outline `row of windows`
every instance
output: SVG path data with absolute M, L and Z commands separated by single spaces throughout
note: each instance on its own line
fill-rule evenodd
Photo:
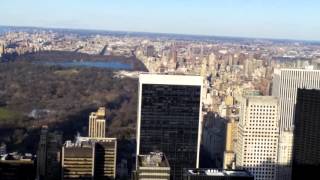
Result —
M 275 127 L 275 125 L 263 123 L 256 122 L 258 123 L 249 123 L 250 126 L 262 126 L 262 125 L 266 127 Z
M 274 108 L 277 106 L 273 106 L 269 105 L 271 106 L 267 105 L 250 105 L 250 107 L 264 108 Z
M 245 165 L 246 166 L 250 166 L 251 164 L 255 164 L 251 167 L 260 168 L 273 168 L 277 165 L 276 164 L 275 162 L 268 162 L 270 161 L 266 162 L 265 160 L 263 161 L 250 161 L 246 160 L 244 161 Z
M 255 162 L 257 163 L 264 162 L 265 164 L 266 158 L 270 158 L 270 156 L 260 157 L 245 156 L 246 161 L 249 162 L 250 161 L 251 162 Z M 260 156 L 259 153 L 258 156 Z M 274 154 L 273 156 L 275 156 Z M 272 164 L 271 162 L 270 164 Z
M 273 115 L 277 115 L 276 114 L 275 112 L 261 112 L 253 111 L 251 110 L 249 114 L 252 115 L 271 115 L 269 116 Z
M 244 144 L 247 145 L 252 145 L 250 146 L 257 145 L 263 145 L 270 146 L 274 145 L 275 146 L 277 145 L 277 141 L 275 140 L 265 141 L 261 141 L 253 140 L 251 141 L 245 140 Z
M 252 108 L 249 110 L 253 111 L 258 112 L 256 111 L 270 112 L 275 112 L 275 109 L 252 109 Z M 250 114 L 252 114 L 251 112 Z
M 257 149 L 251 150 L 245 150 L 247 149 L 244 150 L 245 154 L 249 151 L 250 152 L 255 152 L 252 154 L 263 155 L 266 153 L 276 153 L 276 150 L 261 150 Z
M 272 153 L 268 154 L 254 153 L 244 153 L 245 156 L 250 156 L 248 157 L 253 156 L 265 156 L 268 157 L 276 155 L 274 154 L 270 154 Z
M 251 119 L 275 119 L 275 116 L 272 117 L 268 116 L 250 116 Z
M 267 142 L 263 142 L 259 141 L 261 142 L 257 141 L 259 142 L 255 141 L 254 140 L 255 144 L 261 145 L 259 144 L 264 145 L 272 145 L 277 143 L 270 143 L 272 142 L 268 143 L 270 142 L 265 143 Z M 246 143 L 244 144 L 252 144 L 250 143 L 244 142 Z M 245 140 L 246 140 L 246 139 L 245 138 Z
M 246 129 L 248 130 L 243 132 L 246 133 L 253 133 L 258 134 L 256 133 L 269 134 L 280 134 L 277 132 L 268 132 L 254 131 L 247 131 L 250 130 L 258 130 L 258 128 L 253 127 L 253 128 L 250 127 Z M 261 129 L 262 128 L 259 128 L 260 131 Z M 264 128 L 262 129 L 264 130 L 266 129 Z
M 257 164 L 253 165 L 255 166 L 250 167 L 249 164 L 244 164 L 244 166 L 249 167 L 251 169 L 258 169 L 268 167 L 275 167 L 275 164 L 271 162 L 266 162 L 264 161 L 262 166 L 261 161 L 257 162 L 259 161 L 255 161 L 261 166 L 257 166 Z
M 264 145 L 268 147 L 264 147 L 270 149 L 275 148 L 271 146 L 274 145 L 275 146 L 278 144 L 276 143 L 270 143 L 270 145 L 267 145 L 263 143 L 257 142 L 245 142 L 244 144 L 246 145 L 244 146 L 249 145 L 262 145 L 263 146 Z M 270 146 L 272 147 L 269 147 Z
M 269 133 L 263 132 L 254 132 L 252 133 L 248 132 L 246 133 L 250 133 L 245 136 L 248 137 L 255 137 L 259 138 L 263 137 L 268 138 L 276 138 L 279 136 L 271 136 L 267 134 L 279 134 L 275 132 L 267 132 Z M 248 138 L 245 138 L 246 141 Z
M 277 130 L 277 128 L 266 128 L 259 127 L 255 128 L 251 128 L 254 130 Z

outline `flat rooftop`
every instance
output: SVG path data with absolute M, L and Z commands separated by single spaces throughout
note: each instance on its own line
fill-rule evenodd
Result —
M 231 170 L 213 169 L 185 169 L 185 173 L 188 175 L 195 176 L 219 176 L 242 177 L 252 177 L 252 176 L 248 171 L 242 170 Z
M 150 154 L 144 155 L 138 155 L 138 159 L 139 167 L 169 167 L 169 164 L 164 154 L 160 152 L 151 152 Z
M 142 84 L 158 84 L 175 85 L 179 85 L 202 86 L 203 82 L 203 77 L 195 75 L 177 75 L 159 74 L 149 74 L 143 73 L 139 75 L 139 83 Z
M 111 142 L 113 143 L 117 141 L 117 139 L 115 138 L 102 138 L 96 137 L 98 138 L 88 137 L 84 137 L 78 136 L 76 139 L 76 141 L 81 142 L 88 142 L 92 143 L 101 142 Z

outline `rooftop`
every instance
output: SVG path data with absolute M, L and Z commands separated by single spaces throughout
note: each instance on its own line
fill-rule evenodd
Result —
M 106 115 L 106 111 L 105 107 L 98 107 L 100 108 L 96 111 L 98 112 L 92 112 L 91 111 L 90 116 L 98 118 L 98 120 L 105 120 Z
M 276 103 L 278 102 L 278 98 L 273 96 L 250 96 L 248 97 L 244 97 L 251 103 Z
M 144 155 L 139 155 L 138 158 L 139 163 L 139 167 L 169 167 L 169 164 L 165 156 L 162 152 L 151 152 L 150 154 Z
M 64 156 L 69 158 L 80 157 L 84 157 L 91 158 L 92 154 L 93 146 L 93 144 L 89 142 L 79 142 L 73 143 L 70 141 L 66 141 L 66 143 L 64 145 Z
M 186 169 L 185 172 L 186 174 L 194 176 L 236 176 L 247 177 L 251 177 L 252 175 L 248 172 L 244 170 L 231 170 L 213 169 Z
M 187 85 L 202 86 L 203 82 L 203 78 L 201 76 L 191 75 L 177 75 L 159 74 L 147 74 L 143 73 L 139 75 L 139 80 L 140 84 L 159 84 L 178 85 Z
M 76 139 L 76 141 L 80 143 L 81 142 L 88 142 L 92 143 L 101 142 L 114 142 L 118 140 L 115 138 L 109 138 L 93 137 L 87 137 L 77 136 Z

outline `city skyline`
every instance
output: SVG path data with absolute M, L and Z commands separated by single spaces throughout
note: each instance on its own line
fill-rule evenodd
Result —
M 14 0 L 9 2 L 2 2 L 3 11 L 0 12 L 0 17 L 1 25 L 16 26 L 32 26 L 43 27 L 108 30 L 115 31 L 146 32 L 200 35 L 240 37 L 282 39 L 311 40 L 320 40 L 319 30 L 320 26 L 315 23 L 319 16 L 317 9 L 320 3 L 315 1 L 302 2 L 285 0 L 277 1 L 272 0 L 267 2 L 259 1 L 238 1 L 230 0 L 222 2 L 216 1 L 185 1 L 165 2 L 161 1 L 153 2 L 142 1 L 136 2 L 131 2 L 126 0 L 119 2 L 105 2 L 97 0 L 92 2 L 81 2 L 71 1 L 65 2 L 61 1 L 49 2 L 44 3 L 38 0 L 23 2 Z
M 316 8 L 318 3 L 281 0 L 268 2 L 260 0 L 192 1 L 135 1 L 121 0 L 116 2 L 60 0 L 47 2 L 33 0 L 26 2 L 14 1 L 1 3 L 0 22 L 0 174 L 1 179 L 51 180 L 76 179 L 132 179 L 136 180 L 151 179 L 181 180 L 202 179 L 236 179 L 281 180 L 302 179 L 300 175 L 313 174 L 320 165 L 319 146 L 320 112 L 320 39 L 315 32 L 319 31 Z M 307 37 L 319 40 L 300 40 Z

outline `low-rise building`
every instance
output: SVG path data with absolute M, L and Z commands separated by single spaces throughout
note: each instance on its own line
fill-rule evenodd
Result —
M 158 180 L 170 180 L 170 167 L 168 161 L 163 153 L 159 152 L 151 152 L 150 154 L 144 155 L 138 155 L 137 160 L 138 161 L 137 165 L 138 165 L 137 169 L 133 174 L 133 180 L 143 180 L 147 179 Z

